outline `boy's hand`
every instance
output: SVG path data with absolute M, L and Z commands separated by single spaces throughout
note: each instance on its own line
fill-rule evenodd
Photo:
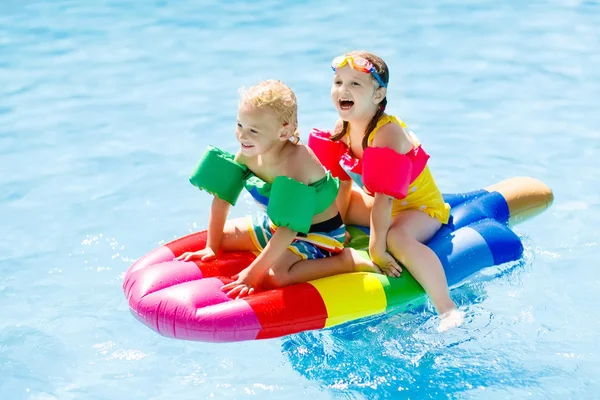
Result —
M 228 284 L 221 287 L 221 291 L 227 291 L 227 297 L 238 299 L 253 294 L 261 278 L 255 275 L 257 274 L 253 274 L 250 268 L 246 268 L 237 275 L 236 280 Z
M 206 262 L 211 261 L 217 258 L 216 254 L 212 248 L 207 247 L 207 248 L 194 252 L 186 252 L 179 256 L 175 258 L 175 261 L 192 261 L 199 258 L 202 262 Z

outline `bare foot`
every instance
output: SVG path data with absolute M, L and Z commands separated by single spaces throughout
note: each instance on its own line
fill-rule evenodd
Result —
M 457 309 L 452 310 L 440 315 L 440 322 L 437 331 L 440 333 L 447 331 L 450 329 L 455 328 L 461 326 L 464 321 L 464 312 Z
M 347 262 L 347 265 L 351 266 L 351 272 L 369 272 L 382 274 L 380 268 L 369 260 L 361 256 L 359 252 L 352 248 L 346 247 L 341 251 L 341 256 L 345 258 L 345 262 Z

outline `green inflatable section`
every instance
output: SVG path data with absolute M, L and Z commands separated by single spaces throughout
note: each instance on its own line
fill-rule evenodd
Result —
M 382 284 L 388 303 L 386 309 L 394 309 L 394 311 L 401 311 L 409 306 L 421 303 L 426 300 L 425 291 L 406 269 L 403 266 L 402 279 L 392 278 L 379 274 L 373 274 Z M 369 236 L 362 230 L 354 226 L 347 226 L 347 229 L 351 236 L 348 246 L 358 250 L 361 255 L 367 259 L 371 259 L 368 252 L 369 240 Z

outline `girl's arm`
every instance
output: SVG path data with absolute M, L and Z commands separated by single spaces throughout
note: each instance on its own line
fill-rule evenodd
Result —
M 351 197 L 352 189 L 352 180 L 345 180 L 340 181 L 340 186 L 338 194 L 336 198 L 336 205 L 341 215 L 343 221 L 346 221 L 346 216 L 349 206 Z
M 386 251 L 386 241 L 387 233 L 391 225 L 392 198 L 382 193 L 375 193 L 373 207 L 370 219 L 370 229 L 369 252 L 377 254 L 381 254 Z
M 336 201 L 336 205 L 341 215 L 343 221 L 346 221 L 346 214 L 347 214 L 350 202 L 352 190 L 352 180 L 340 180 L 340 187 Z M 342 130 L 343 124 L 343 119 L 337 119 L 333 129 L 334 134 Z M 348 144 L 346 138 L 340 140 L 347 145 Z
M 369 252 L 372 260 L 386 275 L 395 276 L 400 276 L 402 269 L 398 263 L 387 251 L 387 234 L 391 224 L 392 198 L 384 194 L 376 193 L 371 214 L 370 229 Z
M 369 251 L 374 263 L 378 265 L 386 274 L 390 275 L 399 276 L 402 270 L 398 263 L 387 251 L 387 234 L 390 228 L 392 220 L 392 210 L 393 198 L 387 195 L 380 193 L 375 193 L 373 207 L 371 214 L 370 224 L 371 230 L 369 244 Z M 408 136 L 399 125 L 390 123 L 381 127 L 377 133 L 373 142 L 373 147 L 387 147 L 401 154 L 403 154 L 411 150 L 413 145 Z M 380 172 L 384 174 L 385 170 Z

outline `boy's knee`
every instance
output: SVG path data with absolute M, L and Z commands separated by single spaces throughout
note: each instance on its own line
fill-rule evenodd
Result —
M 275 271 L 271 269 L 265 277 L 266 284 L 267 288 L 272 289 L 283 287 L 289 285 L 289 273 L 286 271 Z

